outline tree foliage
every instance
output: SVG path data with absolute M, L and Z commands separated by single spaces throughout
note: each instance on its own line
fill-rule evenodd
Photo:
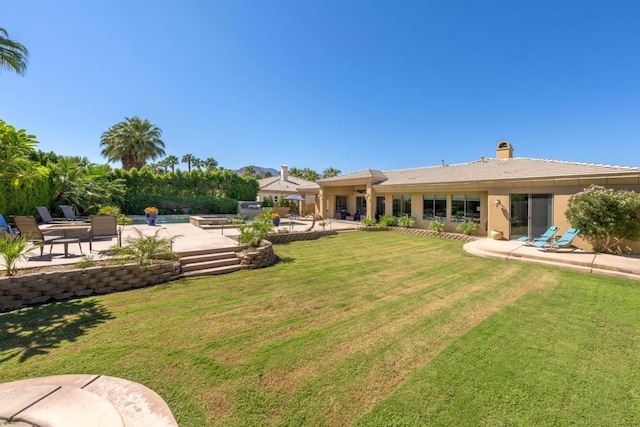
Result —
M 333 177 L 340 175 L 341 171 L 338 169 L 331 167 L 329 167 L 325 169 L 322 174 L 322 178 L 326 178 Z
M 36 154 L 35 146 L 38 143 L 33 135 L 28 135 L 24 129 L 18 130 L 0 119 L 0 187 L 3 191 L 0 200 L 0 212 L 13 215 L 33 215 L 34 206 L 48 205 L 51 197 L 51 190 L 48 179 L 48 169 L 32 159 Z
M 289 175 L 297 177 L 309 181 L 315 181 L 319 179 L 319 175 L 316 171 L 309 168 L 300 169 L 296 167 L 294 167 L 289 170 Z
M 139 169 L 146 165 L 148 159 L 155 159 L 164 155 L 164 149 L 165 145 L 161 138 L 162 130 L 153 124 L 148 120 L 143 120 L 135 116 L 131 117 L 126 117 L 124 121 L 117 123 L 102 134 L 100 144 L 103 148 L 101 154 L 111 162 L 122 161 L 123 169 L 128 170 L 134 167 Z
M 572 227 L 579 229 L 581 233 L 591 244 L 596 252 L 606 252 L 620 249 L 620 244 L 625 240 L 637 240 L 640 236 L 640 195 L 632 191 L 608 189 L 601 186 L 593 185 L 587 189 L 570 197 L 568 201 L 568 207 L 565 214 Z
M 73 157 L 62 157 L 56 162 L 49 163 L 51 185 L 53 190 L 52 206 L 71 205 L 82 215 L 95 214 L 100 205 L 109 204 L 121 204 L 126 191 L 123 179 L 113 178 L 111 168 L 107 165 L 98 165 L 90 163 L 84 163 Z
M 23 75 L 26 70 L 28 62 L 28 51 L 26 47 L 16 41 L 9 39 L 9 34 L 4 28 L 0 27 L 0 69 L 4 68 L 15 71 L 18 75 Z

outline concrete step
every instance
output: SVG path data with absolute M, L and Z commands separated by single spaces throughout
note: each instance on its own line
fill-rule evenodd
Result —
M 208 253 L 195 255 L 185 256 L 180 256 L 180 263 L 183 265 L 217 260 L 224 259 L 236 258 L 236 252 L 215 252 L 213 253 Z
M 183 273 L 200 270 L 222 267 L 227 266 L 240 265 L 239 259 L 235 258 L 228 258 L 210 261 L 198 262 L 187 264 L 182 264 L 182 269 Z
M 247 247 L 244 245 L 239 245 L 237 246 L 232 246 L 211 248 L 191 250 L 178 252 L 177 253 L 180 258 L 193 256 L 227 252 L 237 252 L 242 250 Z
M 241 268 L 239 264 L 235 265 L 231 265 L 220 267 L 206 269 L 198 270 L 183 272 L 183 276 L 188 277 L 198 276 L 205 275 L 214 275 L 225 274 L 241 270 Z

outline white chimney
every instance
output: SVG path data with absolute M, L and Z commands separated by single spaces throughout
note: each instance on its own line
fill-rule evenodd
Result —
M 281 165 L 280 179 L 283 181 L 287 181 L 288 179 L 288 166 L 286 165 Z

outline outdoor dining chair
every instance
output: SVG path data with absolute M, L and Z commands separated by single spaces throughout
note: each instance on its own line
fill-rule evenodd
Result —
M 121 246 L 121 233 L 117 226 L 117 217 L 114 215 L 97 215 L 91 217 L 91 226 L 89 230 L 89 239 L 90 251 L 92 251 L 92 243 L 95 239 L 99 239 L 109 237 L 116 237 L 117 239 L 118 246 Z
M 53 235 L 45 235 L 39 228 L 35 217 L 31 216 L 16 216 L 14 219 L 16 225 L 21 235 L 25 237 L 30 241 L 34 243 L 40 247 L 40 256 L 43 256 L 44 245 L 50 244 L 50 253 L 54 244 L 59 243 L 65 244 L 65 257 L 67 254 L 67 247 L 68 243 L 80 243 L 79 239 L 67 239 L 63 236 Z M 82 252 L 82 249 L 80 245 L 80 251 Z

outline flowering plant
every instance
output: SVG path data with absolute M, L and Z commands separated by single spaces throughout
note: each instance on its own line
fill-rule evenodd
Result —
M 272 212 L 272 217 L 275 218 L 280 218 L 280 215 L 278 213 L 274 212 L 273 214 Z
M 145 214 L 146 213 L 153 213 L 158 214 L 158 208 L 154 207 L 148 207 L 144 209 Z

